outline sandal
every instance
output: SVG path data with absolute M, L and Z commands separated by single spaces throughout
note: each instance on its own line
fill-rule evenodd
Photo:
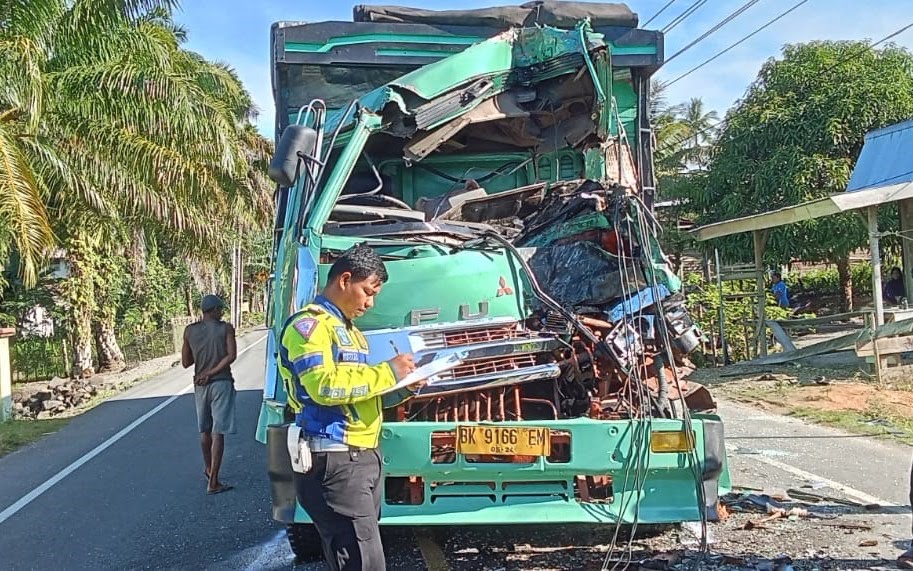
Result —
M 207 494 L 212 495 L 222 493 L 233 489 L 233 486 L 225 484 L 223 484 L 218 487 L 212 490 L 207 490 Z

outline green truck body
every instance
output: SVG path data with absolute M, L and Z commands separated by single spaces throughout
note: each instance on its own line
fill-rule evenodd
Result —
M 384 257 L 390 277 L 371 311 L 357 322 L 370 341 L 372 363 L 391 358 L 391 340 L 423 357 L 459 351 L 467 363 L 426 388 L 407 406 L 388 411 L 381 438 L 384 466 L 383 524 L 407 525 L 572 522 L 601 524 L 683 522 L 715 517 L 718 492 L 728 486 L 722 423 L 706 390 L 677 378 L 700 335 L 681 308 L 680 283 L 660 251 L 652 215 L 652 153 L 647 98 L 650 76 L 662 62 L 662 34 L 638 29 L 625 7 L 571 23 L 560 9 L 549 25 L 511 20 L 513 13 L 504 8 L 495 21 L 476 10 L 442 17 L 427 11 L 358 8 L 355 21 L 273 25 L 273 77 L 279 139 L 272 177 L 279 182 L 264 397 L 257 437 L 268 447 L 274 518 L 289 525 L 293 547 L 303 551 L 301 528 L 310 521 L 295 499 L 283 428 L 291 419 L 278 369 L 276 340 L 287 318 L 313 299 L 336 255 L 365 240 Z M 463 434 L 531 439 L 545 428 L 550 438 L 544 448 L 478 448 L 459 440 Z M 479 426 L 506 430 L 473 433 Z

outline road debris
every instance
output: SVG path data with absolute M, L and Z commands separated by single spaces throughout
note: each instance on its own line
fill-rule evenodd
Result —
M 659 552 L 651 558 L 638 561 L 639 569 L 662 570 L 672 569 L 683 560 L 684 552 L 680 551 Z
M 853 523 L 845 522 L 837 522 L 835 523 L 821 523 L 820 525 L 833 527 L 846 530 L 853 531 L 871 531 L 872 529 L 871 525 Z
M 793 521 L 803 517 L 809 517 L 809 511 L 802 508 L 796 507 L 787 510 L 783 508 L 775 507 L 769 505 L 768 510 L 769 516 L 755 521 L 750 521 L 745 524 L 742 529 L 754 529 L 763 528 L 764 524 L 780 519 L 786 519 Z
M 787 494 L 794 499 L 814 503 L 827 502 L 864 509 L 879 509 L 881 506 L 877 504 L 865 504 L 833 496 L 814 493 L 796 489 L 788 489 Z
M 683 546 L 691 546 L 700 545 L 703 532 L 703 525 L 699 522 L 686 522 L 681 525 L 683 533 L 680 541 Z M 713 536 L 708 528 L 706 531 L 706 542 L 708 546 L 716 543 L 716 538 Z

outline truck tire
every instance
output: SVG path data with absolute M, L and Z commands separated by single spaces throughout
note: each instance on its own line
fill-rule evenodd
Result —
M 299 524 L 287 524 L 287 536 L 290 547 L 297 561 L 303 562 L 308 561 L 316 561 L 322 559 L 323 555 L 321 540 L 316 528 L 313 524 Z

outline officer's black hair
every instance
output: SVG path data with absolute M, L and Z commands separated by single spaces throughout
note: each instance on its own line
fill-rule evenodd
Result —
M 333 263 L 328 274 L 328 281 L 332 281 L 345 272 L 351 272 L 353 282 L 363 281 L 375 275 L 383 284 L 387 281 L 388 275 L 383 261 L 375 251 L 364 243 L 360 243 L 349 249 Z
M 782 279 L 782 275 L 781 272 L 777 271 L 773 272 L 772 271 L 771 277 L 774 278 L 778 278 Z

